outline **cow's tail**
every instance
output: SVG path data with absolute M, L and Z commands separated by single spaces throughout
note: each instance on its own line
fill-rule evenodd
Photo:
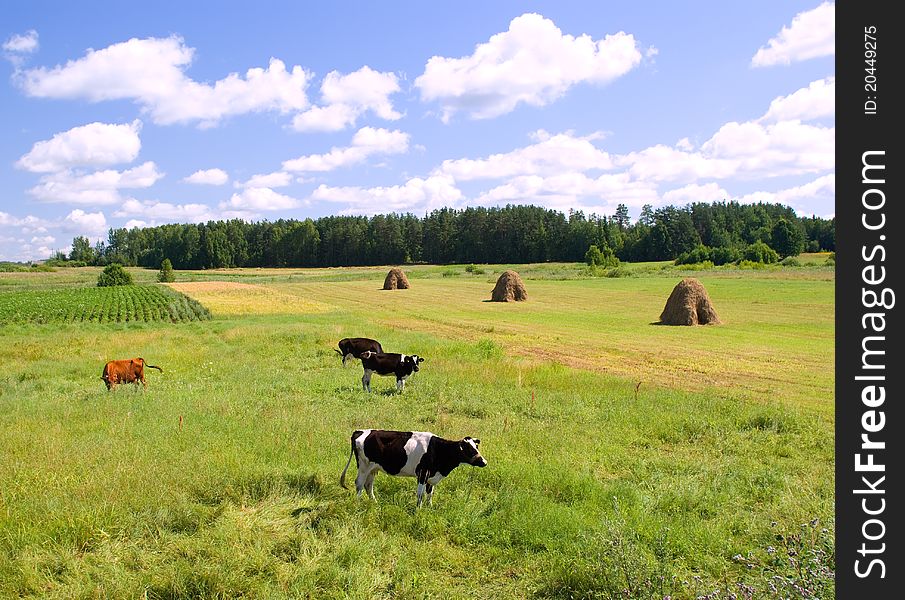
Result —
M 349 457 L 345 466 L 342 472 L 340 480 L 340 484 L 342 487 L 347 489 L 345 482 L 346 473 L 351 462 L 353 456 L 355 456 L 355 442 L 357 438 L 362 432 L 360 431 L 356 431 L 352 433 L 351 442 L 351 449 Z M 356 457 L 356 463 L 358 463 L 357 455 Z
M 143 365 L 147 368 L 149 368 L 156 369 L 162 373 L 163 373 L 163 369 L 161 367 L 153 365 L 147 364 Z
M 343 352 L 340 350 L 336 348 L 334 348 L 334 351 L 340 355 L 340 356 L 344 356 Z

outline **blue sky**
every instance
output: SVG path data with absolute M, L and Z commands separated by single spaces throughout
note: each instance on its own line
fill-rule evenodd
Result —
M 516 2 L 208 2 L 5 2 L 0 26 L 4 75 L 0 104 L 0 260 L 42 259 L 58 248 L 67 252 L 74 235 L 106 240 L 107 229 L 228 218 L 252 220 L 398 212 L 421 214 L 436 208 L 525 203 L 611 215 L 621 202 L 637 217 L 641 206 L 724 200 L 783 202 L 805 215 L 832 216 L 835 211 L 835 4 L 811 2 Z

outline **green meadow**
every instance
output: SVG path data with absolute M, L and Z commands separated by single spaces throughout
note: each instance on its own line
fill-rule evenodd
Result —
M 184 295 L 211 311 L 211 320 L 70 321 L 17 318 L 14 301 L 40 312 L 48 293 L 87 298 L 100 269 L 84 268 L 42 273 L 0 273 L 0 597 L 87 598 L 689 598 L 834 597 L 834 270 L 814 254 L 795 267 L 680 269 L 664 263 L 623 265 L 618 272 L 600 273 L 575 264 L 516 265 L 529 292 L 527 303 L 486 303 L 502 265 L 405 266 L 411 290 L 380 291 L 388 267 L 332 269 L 244 269 L 179 272 L 173 286 L 155 284 L 156 271 L 130 269 L 137 282 L 169 298 Z M 436 488 L 433 507 L 415 510 L 415 480 L 378 475 L 375 503 L 338 486 L 353 429 L 428 430 L 447 438 L 477 437 L 488 468 L 461 466 Z M 426 361 L 399 394 L 392 378 L 374 377 L 371 395 L 362 391 L 359 363 L 343 367 L 334 346 L 344 336 L 374 337 L 389 351 L 420 354 Z M 674 284 L 687 275 L 703 282 L 724 324 L 690 329 L 655 324 Z M 138 356 L 165 369 L 147 373 L 149 388 L 125 385 L 109 393 L 100 378 L 105 361 Z

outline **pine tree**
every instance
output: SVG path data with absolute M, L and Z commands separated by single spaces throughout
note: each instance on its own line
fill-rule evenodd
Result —
M 162 283 L 167 283 L 175 281 L 175 274 L 170 259 L 166 258 L 162 262 L 160 271 L 158 275 L 158 281 Z

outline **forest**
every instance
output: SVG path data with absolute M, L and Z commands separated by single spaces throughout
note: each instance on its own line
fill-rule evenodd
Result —
M 780 258 L 808 251 L 835 251 L 835 219 L 799 218 L 791 207 L 778 204 L 742 204 L 732 201 L 659 207 L 643 206 L 639 218 L 632 223 L 627 206 L 620 204 L 613 216 L 603 216 L 575 211 L 567 213 L 527 204 L 498 207 L 441 208 L 421 217 L 410 213 L 369 216 L 328 216 L 315 219 L 285 219 L 252 222 L 233 220 L 109 230 L 108 239 L 92 245 L 86 236 L 75 237 L 69 256 L 57 251 L 51 260 L 91 265 L 119 264 L 157 268 L 168 258 L 175 269 L 198 269 L 231 267 L 312 267 L 357 266 L 415 263 L 531 263 L 553 261 L 582 262 L 591 245 L 612 250 L 620 260 L 631 262 L 665 260 L 715 254 L 728 257 L 742 256 L 748 246 L 770 246 Z

